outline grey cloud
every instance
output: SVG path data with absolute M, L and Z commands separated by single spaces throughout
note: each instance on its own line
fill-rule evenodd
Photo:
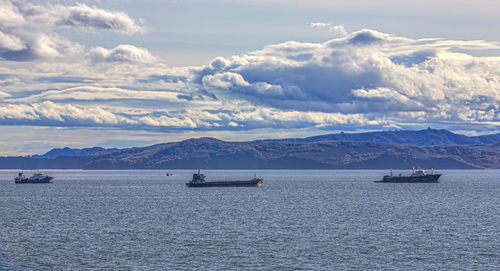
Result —
M 76 6 L 57 6 L 57 10 L 62 12 L 62 14 L 56 23 L 56 25 L 71 26 L 87 27 L 101 29 L 106 29 L 131 34 L 143 31 L 141 26 L 140 26 L 124 12 L 111 11 L 98 8 L 94 6 L 91 7 L 77 2 Z
M 475 41 L 458 41 L 438 39 L 425 39 L 415 40 L 365 29 L 337 39 L 318 44 L 291 42 L 269 46 L 261 50 L 225 59 L 217 58 L 208 66 L 197 71 L 194 80 L 219 97 L 243 99 L 257 105 L 268 106 L 279 109 L 348 114 L 363 114 L 375 116 L 389 116 L 395 122 L 403 121 L 402 112 L 415 112 L 413 121 L 446 122 L 466 123 L 476 121 L 500 124 L 500 60 L 494 57 L 478 57 L 452 52 L 451 48 L 499 48 L 497 42 Z M 296 58 L 301 55 L 306 57 Z
M 347 40 L 349 44 L 358 45 L 363 45 L 376 43 L 384 41 L 385 39 L 373 31 L 365 30 L 363 30 L 358 32 L 354 35 L 351 35 Z
M 401 37 L 369 29 L 361 29 L 363 30 L 356 31 L 342 38 L 334 39 L 329 41 L 324 44 L 325 46 L 335 48 L 355 45 L 360 46 L 378 45 L 379 46 L 401 45 L 410 43 L 415 42 L 415 40 L 403 37 Z
M 431 58 L 436 56 L 437 52 L 434 50 L 421 50 L 423 51 L 418 51 L 412 52 L 406 55 L 405 54 L 397 55 L 390 57 L 391 61 L 395 63 L 396 64 L 401 64 L 410 67 L 410 66 L 422 63 Z
M 158 81 L 162 81 L 172 83 L 186 82 L 187 80 L 188 79 L 184 76 L 179 76 L 164 74 L 165 75 L 155 74 L 154 75 L 150 75 L 145 79 L 139 79 L 138 82 L 145 83 L 153 82 Z
M 3 59 L 13 61 L 28 61 L 36 59 L 38 57 L 32 50 L 28 49 L 25 49 L 21 50 L 7 50 L 3 52 L 0 53 L 0 55 Z
M 45 77 L 41 77 L 35 80 L 38 82 L 45 83 L 70 83 L 77 84 L 75 83 L 88 84 L 97 81 L 96 79 L 88 77 L 74 76 L 47 76 Z
M 26 25 L 36 28 L 45 28 L 51 29 L 55 27 L 62 26 L 78 27 L 109 30 L 131 34 L 143 31 L 141 26 L 124 12 L 108 10 L 80 3 L 76 3 L 76 5 L 55 5 L 47 3 L 36 3 L 28 1 L 18 0 L 1 0 L 0 14 L 4 15 L 0 20 L 1 25 L 13 28 Z

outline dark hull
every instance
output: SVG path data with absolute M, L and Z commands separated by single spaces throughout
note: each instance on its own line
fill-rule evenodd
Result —
M 257 180 L 241 181 L 231 181 L 209 182 L 189 182 L 185 184 L 189 187 L 258 187 L 262 186 L 262 179 L 255 179 Z
M 38 180 L 31 180 L 27 179 L 21 180 L 15 180 L 15 183 L 21 183 L 19 184 L 26 183 L 53 183 L 53 178 L 46 178 L 48 179 Z
M 388 175 L 384 176 L 382 180 L 378 181 L 374 181 L 377 183 L 438 183 L 438 179 L 440 178 L 441 174 L 431 174 L 433 175 L 415 176 L 394 176 L 392 177 Z

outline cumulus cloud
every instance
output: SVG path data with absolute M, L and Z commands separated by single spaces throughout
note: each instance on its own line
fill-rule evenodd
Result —
M 156 59 L 147 49 L 143 48 L 136 47 L 131 45 L 119 45 L 114 48 L 110 49 L 106 49 L 102 47 L 98 47 L 94 48 L 89 51 L 89 56 L 92 61 L 97 62 L 119 62 L 142 63 L 152 63 L 156 61 Z
M 476 41 L 458 41 L 438 39 L 412 39 L 379 32 L 373 30 L 365 29 L 321 44 L 315 44 L 292 42 L 269 46 L 261 50 L 225 59 L 217 58 L 208 66 L 198 72 L 198 79 L 204 88 L 213 92 L 216 96 L 243 99 L 255 104 L 288 110 L 299 110 L 307 112 L 317 112 L 351 114 L 364 114 L 370 117 L 384 116 L 396 122 L 403 122 L 407 112 L 423 113 L 425 118 L 419 117 L 417 121 L 466 123 L 475 120 L 486 120 L 490 123 L 499 123 L 500 105 L 500 57 L 479 57 L 453 52 L 453 49 L 500 49 L 498 42 Z
M 199 131 L 224 131 L 269 129 L 282 130 L 345 130 L 437 127 L 460 129 L 500 130 L 500 57 L 479 57 L 464 53 L 457 53 L 455 49 L 500 49 L 498 42 L 478 41 L 459 41 L 440 39 L 412 39 L 366 29 L 320 43 L 308 43 L 292 41 L 267 46 L 260 50 L 225 58 L 217 57 L 205 66 L 169 68 L 155 60 L 146 49 L 123 45 L 110 49 L 98 47 L 87 52 L 94 62 L 127 63 L 127 65 L 94 65 L 90 68 L 84 64 L 53 65 L 46 63 L 33 69 L 0 70 L 0 81 L 21 92 L 5 92 L 0 103 L 0 125 L 24 124 L 46 126 L 114 127 L 126 130 L 149 130 L 169 132 L 182 130 Z
M 46 3 L 39 4 L 21 0 L 0 0 L 0 58 L 15 61 L 28 61 L 43 58 L 55 58 L 67 56 L 76 57 L 82 55 L 83 46 L 75 42 L 68 40 L 57 33 L 60 28 L 76 28 L 88 30 L 106 30 L 128 34 L 133 34 L 143 32 L 143 27 L 123 12 L 107 10 L 79 3 L 73 6 L 57 5 Z M 149 53 L 140 52 L 143 58 L 151 57 Z M 134 59 L 132 54 L 129 59 Z

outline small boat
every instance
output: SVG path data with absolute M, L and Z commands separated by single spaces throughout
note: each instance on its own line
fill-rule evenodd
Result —
M 28 177 L 24 176 L 24 173 L 21 171 L 15 179 L 15 183 L 52 183 L 54 179 L 53 177 L 38 171 L 35 171 L 32 176 Z
M 263 179 L 257 178 L 254 174 L 254 178 L 250 180 L 236 181 L 211 181 L 209 182 L 205 180 L 206 176 L 200 173 L 200 169 L 198 169 L 198 173 L 193 174 L 192 180 L 185 184 L 189 187 L 262 187 Z
M 172 176 L 174 174 L 170 172 L 168 172 L 167 171 L 166 176 Z
M 426 173 L 424 169 L 415 170 L 413 167 L 412 175 L 406 175 L 400 174 L 394 177 L 392 169 L 390 169 L 390 175 L 386 175 L 380 180 L 374 182 L 379 183 L 438 183 L 438 180 L 442 174 L 435 174 L 433 168 L 431 173 Z

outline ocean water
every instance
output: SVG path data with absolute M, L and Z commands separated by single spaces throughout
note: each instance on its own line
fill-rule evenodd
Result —
M 387 172 L 375 170 L 205 170 L 208 180 L 252 179 L 254 172 L 265 179 L 262 188 L 187 188 L 184 183 L 191 179 L 192 170 L 173 170 L 174 176 L 164 176 L 167 171 L 143 170 L 116 171 L 46 170 L 56 178 L 53 184 L 14 184 L 15 170 L 0 171 L 0 270 L 500 270 L 500 170 L 445 170 L 438 184 L 378 184 L 373 182 Z

